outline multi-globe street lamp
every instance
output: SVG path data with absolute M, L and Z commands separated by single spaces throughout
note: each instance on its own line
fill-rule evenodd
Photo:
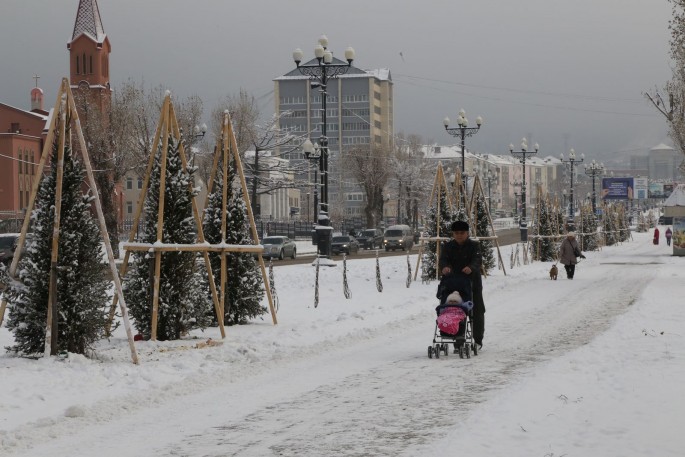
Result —
M 585 166 L 585 174 L 592 178 L 592 206 L 593 214 L 596 215 L 596 194 L 595 179 L 600 176 L 604 175 L 605 171 L 604 163 L 597 163 L 594 159 L 590 164 Z
M 318 143 L 312 143 L 310 139 L 306 139 L 302 144 L 302 148 L 306 159 L 316 161 L 320 161 L 321 155 L 321 149 Z M 314 167 L 315 176 L 314 177 L 314 213 L 315 217 L 318 217 L 319 210 L 318 203 L 318 169 Z
M 521 151 L 515 151 L 512 143 L 509 146 L 510 153 L 516 158 L 517 158 L 522 165 L 522 172 L 521 195 L 522 196 L 520 225 L 521 242 L 527 242 L 527 234 L 526 209 L 526 160 L 527 156 L 532 156 L 538 153 L 539 149 L 539 145 L 536 143 L 533 151 L 529 151 L 526 138 L 522 138 Z
M 328 48 L 328 39 L 324 34 L 318 40 L 318 44 L 314 49 L 315 60 L 301 65 L 304 56 L 302 50 L 298 48 L 293 53 L 293 59 L 300 73 L 310 79 L 310 88 L 319 88 L 321 95 L 321 134 L 319 140 L 320 149 L 319 168 L 321 175 L 321 185 L 322 189 L 319 213 L 317 217 L 318 226 L 330 226 L 328 191 L 328 158 L 329 154 L 327 132 L 327 86 L 329 80 L 347 73 L 355 57 L 355 50 L 349 46 L 345 51 L 345 57 L 347 64 L 341 61 L 335 62 L 332 53 Z M 320 234 L 328 233 L 322 237 L 327 241 L 319 244 L 319 253 L 324 257 L 330 257 L 330 230 L 322 230 Z
M 449 127 L 450 121 L 449 117 L 444 118 L 443 122 L 445 129 L 449 135 L 460 139 L 461 153 L 461 174 L 462 180 L 466 188 L 468 188 L 467 183 L 467 178 L 465 170 L 465 138 L 475 135 L 480 129 L 483 123 L 483 119 L 480 115 L 476 119 L 476 127 L 468 127 L 468 121 L 465 110 L 460 109 L 456 127 Z M 464 200 L 467 196 L 463 196 Z
M 493 182 L 497 183 L 499 177 L 497 172 L 493 173 L 490 169 L 488 171 L 484 178 L 488 185 L 488 205 L 491 215 L 492 213 L 492 203 L 491 186 Z
M 580 158 L 577 158 L 575 151 L 572 147 L 569 152 L 569 156 L 568 159 L 564 159 L 564 155 L 560 153 L 560 159 L 562 163 L 570 165 L 570 178 L 569 211 L 568 230 L 574 230 L 574 220 L 575 216 L 574 199 L 574 168 L 577 163 L 584 161 L 584 154 L 581 154 Z

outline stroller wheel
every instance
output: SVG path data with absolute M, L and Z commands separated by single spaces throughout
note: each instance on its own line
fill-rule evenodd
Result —
M 433 348 L 432 346 L 428 346 L 428 357 L 431 358 L 432 358 L 433 354 Z
M 478 351 L 477 346 L 474 342 L 471 347 L 472 347 L 472 351 L 474 356 L 476 356 L 478 355 Z
M 462 360 L 464 357 L 464 348 L 465 347 L 461 346 L 458 348 L 459 356 Z
M 438 344 L 436 344 L 435 349 L 434 347 L 435 358 L 439 358 L 440 354 L 440 345 Z
M 470 347 L 469 345 L 465 345 L 465 350 L 466 358 L 469 359 L 470 359 L 471 355 Z
M 444 354 L 446 357 L 449 353 L 449 347 L 447 343 L 443 343 L 442 345 L 442 349 L 444 353 Z

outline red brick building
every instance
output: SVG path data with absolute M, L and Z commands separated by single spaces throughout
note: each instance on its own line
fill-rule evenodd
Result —
M 51 115 L 43 107 L 43 91 L 36 86 L 31 92 L 31 110 L 28 111 L 0 103 L 0 218 L 20 216 L 28 205 L 31 189 L 46 137 Z M 70 85 L 76 99 L 82 126 L 88 121 L 88 110 L 96 107 L 100 113 L 108 113 L 111 102 L 111 93 L 109 74 L 109 58 L 111 46 L 108 38 L 105 34 L 96 0 L 80 0 L 75 21 L 71 40 L 67 44 L 69 56 Z M 122 193 L 119 188 L 116 205 L 120 221 L 123 216 Z

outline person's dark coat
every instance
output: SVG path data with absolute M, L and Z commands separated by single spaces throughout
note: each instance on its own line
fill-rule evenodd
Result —
M 480 243 L 469 238 L 460 246 L 455 240 L 451 240 L 443 245 L 441 251 L 438 266 L 440 273 L 444 267 L 450 267 L 453 274 L 460 275 L 463 268 L 467 266 L 472 270 L 469 276 L 471 283 L 472 300 L 475 305 L 472 312 L 473 332 L 474 341 L 478 344 L 482 344 L 484 332 L 484 319 L 485 307 L 482 292 L 482 280 L 481 273 L 482 257 L 480 249 Z

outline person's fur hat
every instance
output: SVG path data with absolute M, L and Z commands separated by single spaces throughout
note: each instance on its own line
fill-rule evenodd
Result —
M 464 231 L 468 232 L 469 230 L 469 225 L 467 222 L 463 221 L 456 221 L 451 224 L 451 230 L 452 232 L 459 231 Z
M 447 298 L 446 301 L 447 304 L 462 304 L 463 300 L 461 296 L 458 291 L 453 291 L 455 292 L 450 293 Z

